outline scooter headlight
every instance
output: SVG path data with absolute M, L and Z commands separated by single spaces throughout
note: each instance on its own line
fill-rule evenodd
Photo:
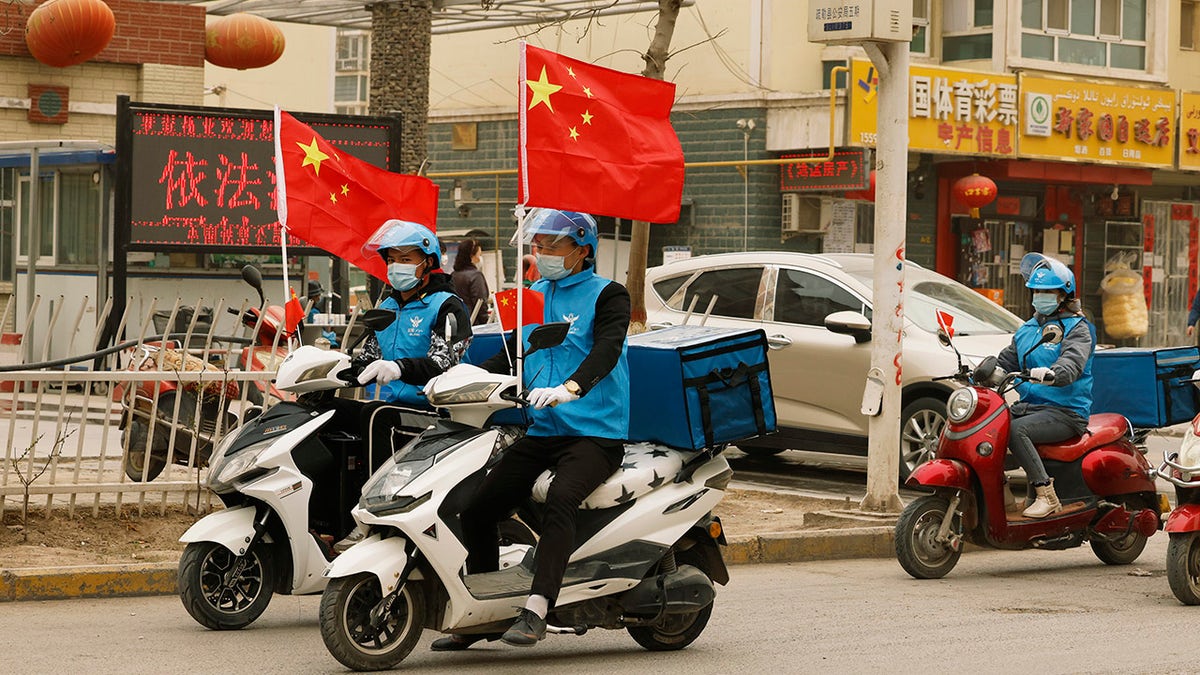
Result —
M 455 404 L 485 402 L 499 385 L 491 382 L 474 382 L 454 389 L 432 393 L 430 397 L 430 403 L 436 407 Z
M 265 473 L 266 470 L 256 467 L 257 459 L 273 444 L 275 439 L 268 439 L 249 446 L 239 451 L 232 457 L 219 463 L 213 464 L 209 479 L 209 487 L 217 492 L 239 480 L 246 480 L 249 475 L 256 472 Z
M 966 387 L 957 390 L 951 394 L 947 402 L 947 416 L 950 422 L 955 423 L 960 423 L 965 421 L 973 415 L 976 409 L 978 402 L 978 396 L 974 389 L 970 387 Z

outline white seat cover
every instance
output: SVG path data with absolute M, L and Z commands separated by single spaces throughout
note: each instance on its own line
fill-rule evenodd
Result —
M 699 451 L 686 451 L 644 442 L 626 445 L 622 465 L 603 483 L 587 497 L 581 505 L 580 509 L 601 509 L 613 507 L 630 501 L 675 478 L 685 462 L 696 455 Z M 552 471 L 547 470 L 538 477 L 532 489 L 532 497 L 535 502 L 545 503 L 546 496 L 554 475 Z

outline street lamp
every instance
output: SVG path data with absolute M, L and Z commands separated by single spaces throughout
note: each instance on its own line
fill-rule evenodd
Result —
M 748 164 L 744 164 L 739 168 L 742 175 L 744 184 L 744 226 L 743 245 L 742 250 L 745 251 L 748 246 L 748 231 L 749 227 L 748 210 Z M 742 130 L 744 138 L 744 146 L 743 161 L 748 163 L 748 146 L 749 138 L 756 125 L 754 119 L 738 119 L 736 124 L 738 128 Z

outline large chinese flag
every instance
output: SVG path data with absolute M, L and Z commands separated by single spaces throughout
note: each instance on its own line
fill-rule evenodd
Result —
M 335 148 L 309 127 L 285 112 L 280 112 L 277 127 L 277 186 L 280 192 L 278 203 L 280 223 L 285 223 L 288 233 L 344 259 L 374 276 L 387 281 L 386 266 L 379 256 L 364 257 L 360 248 L 387 219 L 401 219 L 419 223 L 433 230 L 436 226 L 438 186 L 427 178 L 386 171 Z
M 502 330 L 506 331 L 514 329 L 518 325 L 517 302 L 517 288 L 495 293 L 495 305 Z M 521 299 L 522 311 L 520 324 L 525 325 L 538 325 L 544 323 L 544 297 L 541 292 L 528 289 L 521 289 L 523 294 Z
M 684 177 L 683 152 L 669 119 L 675 91 L 674 84 L 596 66 L 522 43 L 520 97 L 519 201 L 525 205 L 547 207 L 660 223 L 672 223 L 678 220 Z

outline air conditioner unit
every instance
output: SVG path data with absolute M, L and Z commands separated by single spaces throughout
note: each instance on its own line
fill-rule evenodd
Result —
M 832 219 L 832 200 L 827 197 L 806 196 L 796 193 L 784 193 L 782 207 L 782 232 L 786 234 L 815 233 L 823 233 L 827 231 Z

